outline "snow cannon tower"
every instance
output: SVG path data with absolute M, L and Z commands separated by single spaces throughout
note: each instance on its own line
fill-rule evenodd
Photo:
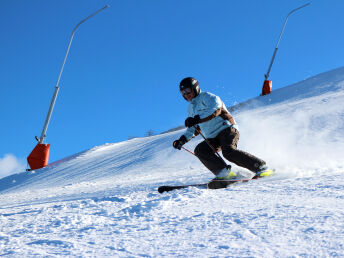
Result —
M 50 144 L 43 143 L 46 137 L 46 133 L 51 117 L 52 113 L 56 100 L 59 90 L 59 84 L 66 61 L 71 45 L 75 33 L 78 27 L 87 20 L 94 16 L 105 9 L 109 7 L 109 5 L 107 5 L 92 14 L 79 22 L 75 27 L 72 32 L 72 33 L 62 65 L 56 85 L 49 109 L 40 138 L 37 136 L 35 137 L 38 143 L 30 154 L 27 158 L 28 163 L 30 167 L 29 171 L 31 170 L 38 169 L 42 168 L 48 165 L 49 158 Z
M 309 5 L 311 4 L 309 3 L 306 4 L 301 6 L 297 8 L 290 11 L 286 18 L 283 26 L 278 39 L 270 64 L 266 74 L 265 75 L 265 80 L 263 84 L 262 92 L 262 96 L 270 94 L 272 90 L 272 81 L 270 80 L 268 80 L 272 65 L 273 65 L 274 59 L 275 59 L 279 44 L 285 29 L 289 16 L 296 11 Z

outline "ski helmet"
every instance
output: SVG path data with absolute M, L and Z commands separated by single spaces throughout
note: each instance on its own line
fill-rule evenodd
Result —
M 183 89 L 189 88 L 195 93 L 195 97 L 199 95 L 200 92 L 199 83 L 196 78 L 190 77 L 186 77 L 188 78 L 184 78 L 180 83 L 179 87 L 180 91 L 185 90 Z M 186 99 L 184 96 L 183 97 Z

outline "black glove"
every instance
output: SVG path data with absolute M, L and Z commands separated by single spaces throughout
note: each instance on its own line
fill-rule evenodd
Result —
M 187 141 L 186 137 L 183 135 L 179 138 L 180 139 L 174 141 L 173 143 L 173 147 L 179 150 L 181 150 L 181 148 Z
M 185 126 L 189 128 L 201 122 L 199 121 L 201 120 L 199 115 L 197 115 L 193 117 L 188 117 L 185 121 Z

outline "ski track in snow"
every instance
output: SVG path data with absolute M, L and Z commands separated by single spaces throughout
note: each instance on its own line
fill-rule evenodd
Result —
M 343 182 L 344 166 L 342 156 L 344 152 L 343 138 L 344 120 L 344 69 L 340 68 L 314 77 L 243 104 L 234 112 L 240 126 L 241 138 L 239 147 L 267 160 L 269 165 L 277 169 L 277 174 L 270 178 L 252 181 L 221 190 L 205 190 L 191 188 L 160 194 L 156 190 L 161 185 L 207 182 L 213 176 L 188 152 L 174 150 L 171 146 L 172 141 L 180 136 L 181 131 L 95 147 L 54 163 L 43 169 L 27 173 L 21 173 L 0 179 L 0 256 L 19 257 L 42 256 L 56 256 L 170 257 L 344 257 L 344 186 Z M 201 139 L 195 139 L 186 146 L 192 150 Z M 235 170 L 246 172 L 234 166 Z

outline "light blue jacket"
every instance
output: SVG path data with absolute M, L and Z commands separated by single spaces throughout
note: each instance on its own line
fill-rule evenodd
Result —
M 228 112 L 222 100 L 217 96 L 211 93 L 207 92 L 201 92 L 197 97 L 193 98 L 188 107 L 188 116 L 193 117 L 199 115 L 201 119 L 205 118 L 213 114 L 217 110 L 222 107 L 224 109 Z M 213 138 L 217 136 L 221 131 L 227 128 L 232 126 L 228 120 L 224 120 L 221 116 L 218 116 L 206 122 L 200 123 L 199 126 L 201 128 L 203 135 L 207 138 Z M 188 141 L 192 138 L 195 132 L 195 127 L 190 127 L 192 128 L 187 128 L 186 132 L 184 135 Z

